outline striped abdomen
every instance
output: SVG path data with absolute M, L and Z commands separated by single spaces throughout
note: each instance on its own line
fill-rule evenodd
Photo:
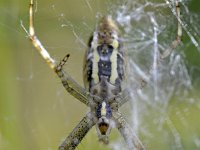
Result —
M 89 42 L 89 48 L 87 52 L 86 51 L 84 73 L 84 77 L 85 85 L 92 94 L 97 95 L 105 99 L 117 94 L 121 91 L 121 86 L 122 82 L 124 79 L 125 65 L 124 58 L 124 53 L 122 49 L 122 43 L 121 43 L 117 27 L 113 21 L 110 17 L 104 17 L 101 21 L 99 25 L 91 38 Z

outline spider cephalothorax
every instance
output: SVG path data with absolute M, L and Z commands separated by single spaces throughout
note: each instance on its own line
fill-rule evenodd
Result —
M 51 69 L 53 69 L 61 80 L 64 87 L 70 94 L 90 108 L 90 110 L 64 141 L 59 148 L 59 150 L 71 150 L 75 149 L 90 129 L 96 124 L 96 127 L 99 140 L 106 144 L 108 143 L 108 137 L 112 128 L 116 127 L 124 138 L 129 148 L 130 149 L 145 150 L 144 146 L 117 109 L 130 99 L 129 95 L 126 89 L 124 89 L 123 84 L 125 77 L 125 71 L 126 65 L 125 60 L 125 53 L 122 45 L 122 41 L 120 35 L 117 25 L 110 16 L 103 17 L 97 26 L 90 39 L 86 53 L 83 71 L 85 88 L 82 87 L 67 74 L 62 68 L 67 61 L 69 54 L 65 56 L 63 60 L 58 65 L 43 46 L 35 34 L 33 22 L 33 0 L 30 0 L 30 7 L 29 12 L 30 16 L 29 24 L 30 22 L 29 32 L 22 26 L 27 33 L 30 39 L 35 47 L 47 63 Z M 179 43 L 182 32 L 180 24 L 178 24 L 178 32 L 177 39 L 172 42 L 171 48 L 164 53 L 163 58 L 175 48 Z M 178 1 L 176 1 L 177 16 L 180 17 L 180 10 Z
M 121 93 L 121 83 L 124 79 L 125 64 L 124 63 L 124 52 L 122 48 L 121 47 L 121 41 L 118 28 L 110 16 L 106 16 L 108 17 L 103 17 L 93 34 L 91 38 L 90 38 L 88 51 L 86 53 L 84 72 L 84 79 L 86 88 L 93 94 L 96 95 L 100 96 L 102 98 L 109 98 L 110 96 L 117 95 L 120 91 Z

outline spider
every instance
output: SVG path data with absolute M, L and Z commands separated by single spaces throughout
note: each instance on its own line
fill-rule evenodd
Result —
M 109 141 L 108 137 L 112 128 L 117 128 L 123 137 L 129 148 L 130 149 L 145 150 L 146 148 L 131 128 L 122 115 L 118 110 L 120 107 L 130 99 L 128 90 L 122 86 L 125 80 L 126 68 L 125 64 L 126 60 L 125 50 L 124 50 L 120 32 L 117 25 L 111 16 L 106 16 L 101 19 L 97 27 L 90 38 L 85 57 L 85 64 L 83 69 L 84 75 L 84 80 L 85 88 L 82 87 L 67 74 L 63 69 L 63 68 L 69 57 L 68 53 L 58 65 L 54 59 L 53 59 L 37 37 L 35 33 L 33 15 L 34 0 L 30 0 L 29 13 L 29 32 L 23 27 L 32 43 L 52 70 L 54 70 L 60 79 L 64 87 L 70 94 L 90 108 L 90 112 L 86 114 L 77 126 L 73 130 L 59 147 L 59 150 L 74 150 L 91 128 L 95 125 L 96 127 L 98 137 L 101 142 L 107 145 Z M 174 49 L 178 46 L 181 40 L 182 32 L 181 26 L 178 20 L 177 38 L 173 41 L 171 47 L 161 54 L 161 58 L 167 57 L 171 52 Z M 176 8 L 177 18 L 180 19 L 180 9 L 178 1 L 176 1 Z M 143 80 L 140 85 L 144 86 L 146 82 Z

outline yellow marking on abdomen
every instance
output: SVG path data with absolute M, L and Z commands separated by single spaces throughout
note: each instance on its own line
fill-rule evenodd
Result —
M 110 82 L 113 84 L 115 84 L 115 82 L 118 76 L 117 67 L 117 56 L 118 52 L 117 49 L 113 49 L 113 51 L 110 57 L 111 65 L 111 71 Z
M 98 63 L 100 59 L 99 55 L 97 51 L 97 49 L 94 49 L 93 57 L 93 61 L 92 74 L 92 78 L 94 79 L 94 83 L 97 84 L 99 81 L 98 70 L 99 72 Z

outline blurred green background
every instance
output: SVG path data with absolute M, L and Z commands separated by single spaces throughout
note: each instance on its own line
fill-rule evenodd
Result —
M 29 41 L 20 25 L 20 21 L 23 21 L 24 26 L 28 29 L 28 1 L 20 0 L 0 0 L 0 64 L 1 68 L 0 75 L 0 150 L 55 150 L 63 140 L 81 119 L 88 110 L 85 106 L 68 94 L 63 88 L 59 80 L 52 70 L 50 70 L 35 50 Z M 53 57 L 58 61 L 69 52 L 71 56 L 66 67 L 68 71 L 77 81 L 83 85 L 82 78 L 82 65 L 85 47 L 84 43 L 87 43 L 87 40 L 96 24 L 96 15 L 101 14 L 106 14 L 108 7 L 115 1 L 97 0 L 38 0 L 37 10 L 35 22 L 35 26 L 37 34 L 41 41 L 50 52 Z M 172 121 L 172 125 L 176 127 L 181 138 L 184 149 L 193 150 L 200 149 L 200 103 L 194 103 L 199 105 L 189 105 L 188 103 L 178 102 L 174 101 L 169 104 L 168 114 Z M 80 150 L 105 149 L 110 149 L 109 147 L 99 144 L 94 127 L 85 138 L 78 148 Z M 186 53 L 188 61 L 188 67 L 195 65 L 200 68 L 199 61 L 200 55 L 192 45 Z M 148 139 L 151 144 L 147 146 L 150 149 L 169 149 L 169 145 L 163 144 L 158 137 L 163 135 L 158 133 L 156 138 Z M 200 12 L 199 8 L 200 2 L 196 0 L 190 3 L 191 9 L 197 13 Z M 182 122 L 176 112 L 180 112 L 189 128 L 182 128 Z M 111 142 L 119 137 L 119 133 L 115 130 L 111 134 Z M 199 97 L 198 85 L 195 85 L 195 89 L 192 94 L 196 93 L 195 97 Z M 198 78 L 200 74 L 196 73 L 194 77 Z M 170 145 L 170 139 L 168 144 Z

